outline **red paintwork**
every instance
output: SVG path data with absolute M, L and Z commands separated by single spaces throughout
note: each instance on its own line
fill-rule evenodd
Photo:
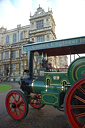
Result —
M 85 76 L 85 73 L 83 73 L 83 76 Z
M 67 94 L 67 95 L 65 103 L 65 109 L 67 117 L 72 127 L 73 128 L 85 128 L 85 123 L 84 126 L 80 126 L 82 125 L 80 124 L 79 123 L 77 120 L 78 117 L 81 116 L 79 117 L 85 116 L 85 111 L 82 115 L 81 113 L 76 115 L 74 113 L 73 115 L 72 108 L 72 107 L 76 107 L 76 108 L 80 107 L 84 107 L 81 105 L 82 106 L 76 105 L 78 106 L 74 105 L 71 105 L 71 101 L 72 97 L 74 97 L 80 101 L 83 101 L 81 102 L 85 103 L 85 100 L 84 99 L 79 97 L 80 96 L 75 95 L 74 92 L 76 89 L 80 89 L 82 92 L 84 95 L 85 91 L 84 89 L 81 90 L 81 85 L 81 84 L 85 83 L 85 78 L 82 79 L 73 85 L 72 87 Z M 83 106 L 85 107 L 85 105 Z
M 7 98 L 6 98 L 6 107 L 8 112 L 10 116 L 11 115 L 14 119 L 19 119 L 22 118 L 25 112 L 25 104 L 24 101 L 21 95 L 19 93 L 16 92 L 12 92 L 8 94 Z M 16 105 L 16 108 L 14 108 L 12 107 L 12 104 L 15 104 Z M 18 99 L 16 99 L 16 96 L 18 96 Z M 19 112 L 17 113 L 17 111 Z M 11 99 L 11 98 L 13 98 Z M 19 113 L 19 114 L 18 114 Z
M 38 109 L 42 107 L 44 105 L 40 104 L 37 104 L 40 102 L 38 100 L 42 99 L 41 98 L 40 94 L 35 94 L 33 95 L 38 98 L 34 99 L 33 98 L 30 102 L 30 105 L 33 107 Z

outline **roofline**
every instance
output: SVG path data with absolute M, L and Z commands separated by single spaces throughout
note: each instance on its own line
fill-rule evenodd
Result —
M 41 42 L 37 42 L 29 44 L 23 45 L 26 46 L 34 45 L 38 44 L 42 44 L 51 42 L 62 41 L 73 39 L 84 38 L 85 38 L 85 36 L 80 36 L 82 37 L 76 37 L 64 39 L 54 40 L 47 41 Z

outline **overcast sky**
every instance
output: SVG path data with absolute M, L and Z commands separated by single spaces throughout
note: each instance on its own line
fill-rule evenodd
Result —
M 17 24 L 21 24 L 22 26 L 27 25 L 29 25 L 30 11 L 32 15 L 33 15 L 36 10 L 39 6 L 40 5 L 46 11 L 48 11 L 48 6 L 51 10 L 52 7 L 53 15 L 56 25 L 56 33 L 57 39 L 60 39 L 74 37 L 84 36 L 85 34 L 85 0 L 41 0 L 43 1 L 39 0 L 0 0 L 0 27 L 2 27 L 2 25 L 9 30 L 17 27 Z
M 57 39 L 71 38 L 74 37 L 85 36 L 85 0 L 0 0 L 0 27 L 2 27 L 2 26 L 8 29 L 8 30 L 11 29 L 16 28 L 18 24 L 21 24 L 21 26 L 29 25 L 30 11 L 32 16 L 40 5 L 47 13 L 49 7 L 50 10 L 51 8 L 53 12 L 53 16 L 56 24 L 56 29 L 55 27 Z

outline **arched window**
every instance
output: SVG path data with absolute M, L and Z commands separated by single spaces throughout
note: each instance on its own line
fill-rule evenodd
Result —
M 13 42 L 16 42 L 17 41 L 17 37 L 15 33 L 13 35 Z
M 24 36 L 24 33 L 22 31 L 20 35 L 20 40 L 23 40 Z
M 6 38 L 6 43 L 9 43 L 9 35 L 7 35 Z

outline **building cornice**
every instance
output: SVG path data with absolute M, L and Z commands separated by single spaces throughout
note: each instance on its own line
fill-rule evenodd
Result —
M 3 34 L 14 32 L 17 31 L 28 28 L 30 29 L 30 25 L 25 25 L 27 26 L 21 26 L 21 27 L 8 30 L 7 29 L 4 33 L 3 31 Z

